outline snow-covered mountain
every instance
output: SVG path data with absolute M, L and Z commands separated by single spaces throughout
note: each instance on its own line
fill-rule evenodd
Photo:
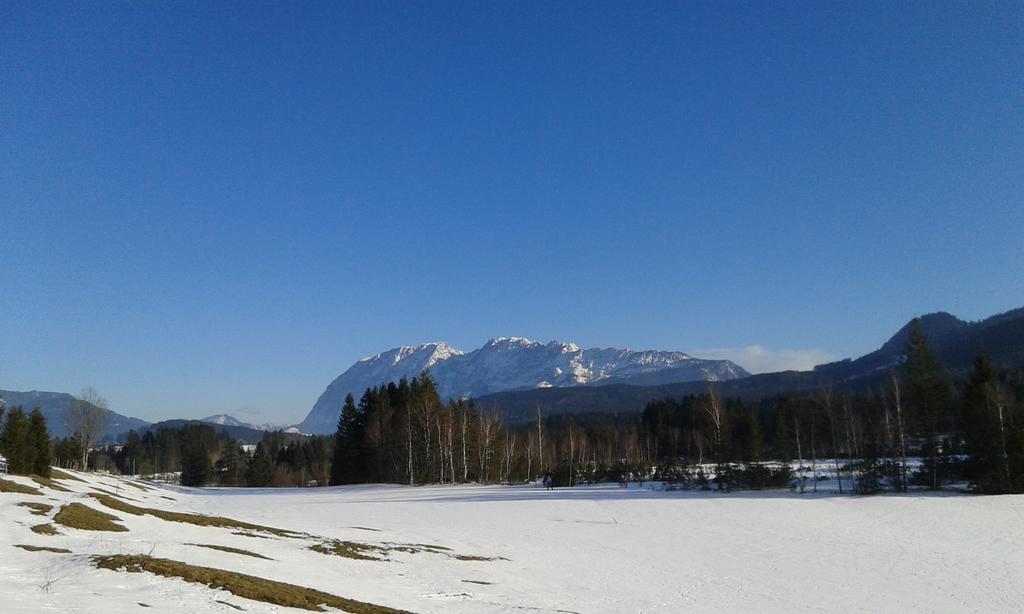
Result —
M 242 427 L 255 430 L 270 431 L 274 431 L 284 428 L 280 426 L 269 424 L 253 424 L 241 421 L 229 415 L 222 414 L 201 418 L 201 422 L 225 426 Z
M 743 368 L 728 360 L 706 360 L 671 351 L 640 351 L 612 348 L 583 349 L 572 343 L 552 341 L 547 344 L 517 337 L 502 337 L 488 341 L 482 348 L 466 353 L 441 342 L 395 348 L 357 362 L 329 385 L 298 429 L 306 433 L 334 432 L 345 395 L 351 393 L 358 398 L 366 388 L 416 376 L 427 369 L 436 381 L 441 398 L 466 398 L 509 390 L 611 383 L 628 383 L 635 378 L 649 379 L 661 372 L 673 382 L 705 380 L 716 381 L 734 379 L 750 375 Z

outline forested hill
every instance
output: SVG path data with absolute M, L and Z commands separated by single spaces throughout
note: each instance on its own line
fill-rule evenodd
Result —
M 18 391 L 0 390 L 0 397 L 8 407 L 21 407 L 27 412 L 38 407 L 47 421 L 49 432 L 52 437 L 66 437 L 71 434 L 68 429 L 68 414 L 75 399 L 71 394 L 59 392 L 33 391 Z M 108 409 L 103 409 L 106 419 L 104 428 L 99 435 L 99 441 L 113 441 L 119 436 L 131 430 L 141 431 L 147 427 L 149 423 L 139 419 L 123 415 Z
M 221 424 L 212 423 L 198 420 L 174 419 L 152 424 L 145 428 L 136 430 L 140 436 L 148 431 L 153 432 L 163 429 L 179 430 L 188 425 L 207 425 L 216 432 L 222 432 L 241 443 L 256 443 L 262 440 L 267 431 L 261 430 L 239 425 Z M 302 437 L 295 434 L 287 434 L 288 439 Z
M 483 396 L 476 400 L 478 407 L 500 409 L 510 422 L 529 420 L 539 407 L 545 415 L 586 412 L 612 413 L 641 411 L 649 401 L 668 397 L 677 398 L 706 391 L 707 382 L 684 382 L 669 384 L 640 386 L 623 384 L 509 391 Z M 901 363 L 911 325 L 909 321 L 877 350 L 858 358 L 821 365 L 810 371 L 789 371 L 760 374 L 715 384 L 721 395 L 749 399 L 755 399 L 782 393 L 814 391 L 831 385 L 836 391 L 848 390 L 860 393 L 875 388 L 883 383 L 889 371 Z M 945 368 L 958 378 L 966 373 L 978 352 L 984 349 L 995 366 L 1002 368 L 1024 366 L 1024 307 L 975 322 L 966 322 L 944 311 L 919 317 L 921 327 Z

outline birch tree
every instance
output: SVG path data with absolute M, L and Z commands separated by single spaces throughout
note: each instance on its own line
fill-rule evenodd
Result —
M 86 387 L 81 392 L 78 397 L 72 400 L 68 415 L 68 429 L 81 445 L 81 469 L 86 471 L 89 451 L 102 433 L 107 424 L 108 408 L 107 400 L 103 397 L 92 387 Z

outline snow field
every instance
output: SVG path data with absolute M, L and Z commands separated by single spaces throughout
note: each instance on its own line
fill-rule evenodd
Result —
M 63 493 L 44 488 L 41 496 L 0 493 L 0 586 L 4 612 L 138 612 L 143 602 L 147 612 L 237 612 L 273 612 L 285 610 L 180 580 L 94 569 L 86 555 L 137 553 L 230 570 L 317 589 L 347 598 L 419 612 L 1024 612 L 1024 496 L 983 497 L 921 494 L 859 497 L 781 492 L 665 492 L 605 485 L 547 491 L 531 486 L 361 486 L 308 489 L 193 489 L 148 485 L 145 493 L 114 477 L 74 474 L 87 482 L 60 481 L 74 492 Z M 220 516 L 310 534 L 305 538 L 236 536 L 230 529 L 189 525 L 109 510 L 85 494 L 98 488 L 117 493 L 134 505 Z M 128 533 L 100 533 L 57 527 L 65 534 L 51 537 L 32 533 L 29 527 L 52 519 L 31 514 L 19 501 L 60 504 L 77 501 L 122 518 Z M 354 560 L 307 550 L 319 537 L 377 544 L 430 544 L 452 549 L 450 553 L 390 551 L 385 561 Z M 253 551 L 274 560 L 265 560 L 188 545 L 213 544 Z M 25 552 L 12 544 L 27 544 L 70 549 L 72 554 Z M 488 561 L 458 560 L 452 554 L 501 559 Z M 12 481 L 32 485 L 28 478 L 10 477 Z

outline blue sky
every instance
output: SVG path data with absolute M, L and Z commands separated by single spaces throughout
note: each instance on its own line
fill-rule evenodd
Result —
M 397 345 L 444 339 L 467 351 L 500 334 L 575 341 L 581 345 L 676 349 L 732 358 L 762 371 L 873 350 L 912 316 L 943 309 L 972 320 L 1024 304 L 1024 168 L 1024 5 L 1017 3 L 412 3 L 3 3 L 0 7 L 0 388 L 75 391 L 92 384 L 120 411 L 146 419 L 228 412 L 246 420 L 298 421 L 329 382 L 356 359 Z

